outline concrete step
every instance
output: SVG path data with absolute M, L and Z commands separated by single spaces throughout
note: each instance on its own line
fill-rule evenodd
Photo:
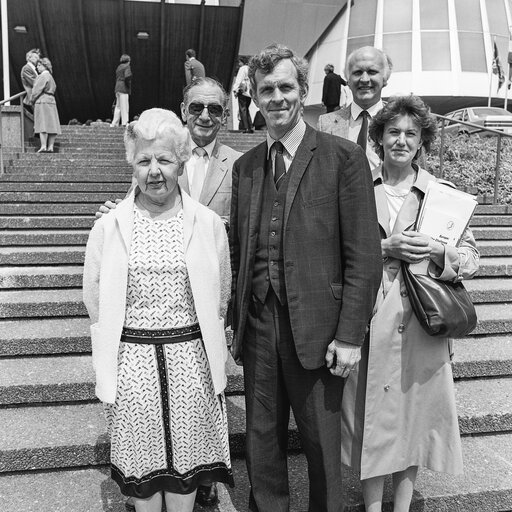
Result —
M 87 312 L 82 301 L 82 290 L 78 288 L 72 288 L 68 289 L 44 290 L 0 290 L 0 319 L 23 318 L 62 317 L 82 316 L 86 316 Z
M 9 266 L 18 265 L 70 265 L 83 264 L 85 253 L 85 246 L 65 246 L 61 247 L 57 246 L 55 247 L 0 247 L 0 265 L 5 265 Z
M 495 205 L 489 204 L 484 205 L 477 205 L 475 212 L 475 217 L 482 215 L 512 215 L 512 204 L 499 204 Z
M 92 364 L 92 357 L 88 354 L 68 355 L 30 357 L 0 358 L 0 406 L 27 405 L 44 403 L 48 405 L 69 402 L 97 402 L 94 389 L 95 383 L 95 376 Z M 243 391 L 243 373 L 242 368 L 236 365 L 230 357 L 227 367 L 228 379 L 226 390 L 226 395 L 240 395 Z
M 86 245 L 90 229 L 83 230 L 11 230 L 0 232 L 0 246 L 58 246 L 81 245 Z
M 15 215 L 20 216 L 25 216 L 43 215 L 41 216 L 54 215 L 64 216 L 75 215 L 79 216 L 88 215 L 93 215 L 104 202 L 99 200 L 95 203 L 0 203 L 0 213 L 5 216 Z M 110 194 L 110 199 L 113 197 Z
M 84 192 L 91 192 L 96 193 L 101 192 L 106 193 L 125 194 L 128 188 L 125 183 L 100 183 L 102 182 L 68 183 L 36 182 L 6 182 L 0 181 L 0 192 L 58 192 L 62 193 L 65 192 L 69 193 Z
M 489 216 L 483 215 L 475 215 L 472 219 L 470 225 L 473 229 L 475 227 L 488 226 L 512 226 L 512 215 L 493 215 Z
M 512 377 L 512 336 L 509 334 L 498 336 L 480 336 L 468 337 L 454 340 L 453 348 L 454 354 L 452 365 L 453 374 L 455 379 L 462 379 L 486 377 L 501 376 L 505 376 Z
M 60 184 L 64 183 L 70 183 L 70 176 L 60 171 L 56 173 L 15 173 L 17 174 L 7 173 L 0 177 L 0 183 L 7 182 L 20 183 L 24 184 L 28 182 L 40 182 L 57 183 L 56 188 L 60 188 Z M 132 172 L 127 171 L 120 173 L 111 173 L 105 174 L 100 173 L 83 175 L 74 175 L 72 184 L 94 182 L 102 184 L 109 183 L 114 183 L 121 182 L 125 184 L 131 183 L 131 178 Z
M 512 501 L 512 434 L 462 438 L 462 447 L 465 466 L 464 476 L 452 476 L 423 469 L 419 471 L 410 511 L 417 512 L 509 512 Z M 301 512 L 307 510 L 309 489 L 306 460 L 303 454 L 291 453 L 288 456 L 288 469 L 290 480 L 290 511 Z M 227 510 L 247 511 L 249 484 L 244 460 L 236 459 L 232 461 L 236 487 L 228 490 L 231 503 Z M 364 512 L 361 486 L 358 475 L 353 471 L 345 467 L 342 474 L 344 505 L 343 512 Z M 386 478 L 384 490 L 384 500 L 383 511 L 390 512 L 392 508 L 392 487 L 390 479 Z
M 81 167 L 94 167 L 107 169 L 111 167 L 128 167 L 129 165 L 124 157 L 117 154 L 109 157 L 102 158 L 98 155 L 89 157 L 83 155 L 73 158 L 65 154 L 46 154 L 42 156 L 39 154 L 32 156 L 28 154 L 18 158 L 14 158 L 7 161 L 7 165 L 14 168 L 18 168 L 28 166 L 39 168 L 49 166 L 55 166 L 70 167 L 74 166 Z
M 0 230 L 10 229 L 15 230 L 57 229 L 59 230 L 72 229 L 91 229 L 95 219 L 94 215 L 82 216 L 71 216 L 67 217 L 47 216 L 29 216 L 25 217 L 3 216 L 0 215 Z
M 0 358 L 0 405 L 89 401 L 95 401 L 94 386 L 94 376 L 90 354 L 50 355 L 33 357 Z M 488 338 L 467 338 L 463 340 L 456 340 L 455 344 L 453 369 L 455 380 L 491 377 L 512 377 L 512 337 L 503 336 Z M 229 358 L 227 369 L 228 377 L 226 395 L 240 395 L 244 394 L 243 377 L 243 370 Z
M 489 277 L 512 276 L 512 257 L 508 257 L 481 257 L 479 269 L 477 273 L 477 277 Z
M 112 198 L 112 193 L 102 191 L 92 192 L 84 192 L 78 191 L 76 192 L 3 192 L 1 199 L 2 203 L 50 203 L 54 204 L 59 203 L 92 203 L 96 204 L 101 203 Z
M 109 441 L 106 433 L 102 406 L 99 402 L 68 405 L 52 405 L 41 407 L 30 406 L 17 408 L 10 407 L 0 409 L 0 423 L 4 427 L 0 433 L 0 472 L 36 470 L 104 464 L 108 462 L 108 449 Z M 494 433 L 504 433 L 512 429 L 512 378 L 468 381 L 456 382 L 456 394 L 459 413 L 459 421 L 462 434 Z M 229 420 L 230 448 L 233 456 L 243 455 L 245 440 L 245 414 L 244 398 L 240 396 L 228 396 L 226 400 Z M 295 424 L 291 420 L 289 430 L 288 449 L 300 449 L 300 441 Z
M 492 226 L 490 227 L 478 227 L 472 228 L 473 233 L 478 243 L 483 240 L 512 240 L 512 227 L 504 226 Z
M 464 282 L 464 285 L 469 292 L 474 303 L 492 303 L 512 301 L 512 279 L 506 278 L 502 279 L 494 278 L 476 278 Z
M 0 289 L 50 288 L 68 288 L 72 287 L 77 288 L 82 286 L 83 266 L 66 266 L 32 267 L 0 267 Z
M 508 461 L 512 459 L 512 434 L 471 438 L 463 438 L 462 445 L 465 467 L 464 475 L 456 477 L 420 469 L 410 512 L 493 512 L 510 510 L 512 499 L 512 469 Z M 4 512 L 106 512 L 125 512 L 124 499 L 110 476 L 110 471 L 107 466 L 100 465 L 92 467 L 51 471 L 8 474 L 0 476 L 0 498 Z M 235 484 L 234 488 L 226 488 L 222 483 L 218 486 L 220 504 L 210 510 L 217 512 L 246 512 L 250 489 L 244 460 L 234 458 L 232 462 Z M 307 476 L 307 466 L 304 454 L 288 453 L 288 464 L 290 483 L 290 510 L 296 512 L 307 510 L 309 488 Z M 360 482 L 356 473 L 348 468 L 343 468 L 342 476 L 345 507 L 342 512 L 360 512 L 364 510 Z M 391 510 L 392 491 L 391 482 L 386 480 L 384 493 L 385 511 Z M 208 510 L 195 506 L 194 512 Z
M 0 320 L 0 357 L 6 357 L 37 356 L 46 355 L 87 353 L 91 351 L 89 319 L 85 317 L 76 317 L 74 318 L 55 318 Z
M 484 241 L 479 241 L 477 245 L 479 251 L 482 256 L 512 256 L 512 242 L 508 241 L 490 241 L 486 240 Z
M 63 166 L 56 164 L 46 163 L 48 164 L 35 166 L 30 164 L 11 166 L 12 165 L 6 166 L 5 170 L 6 174 L 24 173 L 28 174 L 32 173 L 37 175 L 51 173 L 63 173 L 69 176 L 69 179 L 74 181 L 74 176 L 80 176 L 84 174 L 96 174 L 104 172 L 107 176 L 110 173 L 116 174 L 123 173 L 132 173 L 132 168 L 126 163 L 121 166 L 102 167 L 98 166 L 79 166 L 71 165 Z
M 472 336 L 487 335 L 508 334 L 512 332 L 512 304 L 476 304 L 475 307 L 478 318 L 478 324 L 475 329 L 471 334 Z

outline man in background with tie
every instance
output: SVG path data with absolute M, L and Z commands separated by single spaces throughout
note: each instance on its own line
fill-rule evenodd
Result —
M 240 157 L 241 153 L 221 143 L 217 139 L 218 132 L 226 120 L 228 97 L 221 84 L 212 78 L 202 77 L 197 79 L 185 88 L 181 110 L 182 119 L 186 123 L 192 138 L 192 156 L 185 166 L 185 171 L 179 178 L 179 185 L 196 200 L 213 210 L 228 224 L 230 211 L 232 177 L 231 172 L 234 161 Z
M 232 353 L 237 362 L 243 362 L 246 408 L 246 458 L 251 490 L 248 509 L 252 512 L 288 512 L 290 508 L 287 462 L 288 420 L 292 409 L 308 463 L 310 512 L 339 512 L 343 510 L 340 454 L 341 446 L 341 405 L 343 381 L 360 360 L 360 350 L 381 278 L 382 259 L 371 177 L 367 160 L 361 148 L 349 141 L 317 131 L 304 123 L 302 112 L 308 89 L 308 64 L 287 47 L 275 44 L 266 48 L 249 62 L 249 75 L 253 99 L 264 117 L 268 128 L 267 140 L 246 153 L 234 163 L 230 232 L 233 280 L 232 323 L 234 334 Z
M 365 151 L 372 170 L 380 164 L 380 160 L 368 141 L 368 126 L 373 116 L 380 111 L 383 105 L 381 97 L 382 90 L 387 84 L 392 68 L 391 60 L 385 53 L 374 47 L 367 46 L 355 50 L 348 56 L 345 67 L 348 84 L 353 96 L 353 102 L 332 113 L 321 115 L 318 122 L 318 130 L 345 138 L 359 144 Z

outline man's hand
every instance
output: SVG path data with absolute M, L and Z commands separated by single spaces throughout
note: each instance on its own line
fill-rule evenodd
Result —
M 328 346 L 325 358 L 327 366 L 332 374 L 346 379 L 349 375 L 350 371 L 354 370 L 361 358 L 361 347 L 351 344 L 343 342 L 334 339 Z
M 115 209 L 117 205 L 118 204 L 123 200 L 118 198 L 114 202 L 110 201 L 106 201 L 99 209 L 95 214 L 96 219 L 102 218 L 103 214 L 108 214 L 111 209 Z

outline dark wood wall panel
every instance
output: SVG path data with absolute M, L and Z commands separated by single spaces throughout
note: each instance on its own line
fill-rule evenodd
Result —
M 207 75 L 217 77 L 226 88 L 231 82 L 239 35 L 240 7 L 223 7 L 135 2 L 122 3 L 118 0 L 8 0 L 11 83 L 11 95 L 22 90 L 19 71 L 25 62 L 25 51 L 34 47 L 45 49 L 53 65 L 54 76 L 57 83 L 57 100 L 61 122 L 66 123 L 71 117 L 81 120 L 111 117 L 111 106 L 114 99 L 115 72 L 121 53 L 126 52 L 132 57 L 133 85 L 130 106 L 131 116 L 155 106 L 170 108 L 178 113 L 185 81 L 183 64 L 185 49 L 194 48 L 198 51 L 198 58 L 205 64 Z M 16 34 L 13 29 L 17 25 L 27 26 L 28 34 Z M 150 37 L 146 40 L 136 39 L 138 31 L 147 31 Z M 124 34 L 125 48 L 121 46 Z M 203 30 L 200 34 L 201 15 Z

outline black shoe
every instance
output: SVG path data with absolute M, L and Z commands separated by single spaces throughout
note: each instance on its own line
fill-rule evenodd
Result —
M 197 491 L 195 501 L 198 504 L 204 507 L 210 507 L 216 505 L 218 502 L 218 494 L 217 485 L 214 481 L 211 485 L 199 485 Z
M 135 506 L 131 497 L 130 497 L 126 500 L 125 505 L 126 512 L 135 512 Z

